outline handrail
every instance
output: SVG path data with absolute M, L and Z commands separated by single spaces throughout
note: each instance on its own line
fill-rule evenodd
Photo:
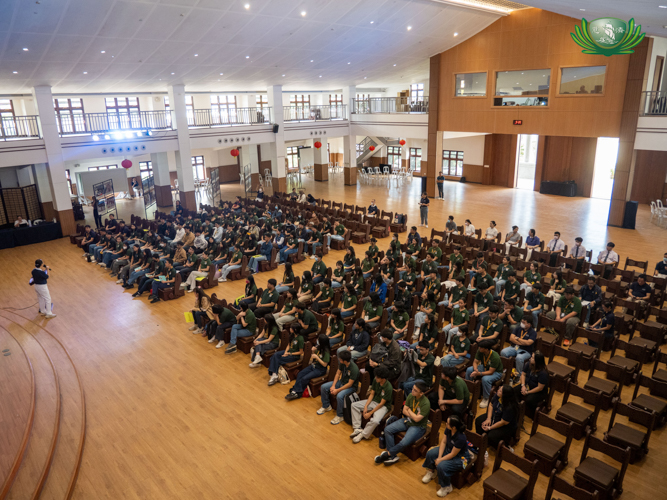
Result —
M 220 110 L 213 108 L 188 110 L 188 127 L 203 127 L 224 126 L 243 125 L 266 124 L 271 123 L 271 107 L 249 107 L 247 108 L 232 108 Z
M 337 104 L 335 105 L 314 105 L 302 106 L 296 105 L 283 107 L 284 122 L 305 121 L 320 121 L 343 120 L 347 119 L 347 106 L 343 104 Z
M 640 114 L 642 116 L 667 115 L 667 91 L 642 91 Z
M 7 140 L 27 138 L 39 138 L 40 135 L 37 115 L 30 115 L 28 116 L 4 116 L 0 117 L 0 140 Z
M 428 96 L 424 96 L 418 99 L 414 97 L 371 97 L 363 99 L 352 99 L 353 113 L 360 114 L 383 113 L 429 113 L 429 100 Z
M 88 133 L 102 133 L 118 131 L 130 131 L 171 129 L 171 117 L 168 111 L 132 111 L 128 113 L 121 112 L 87 113 L 70 115 L 66 114 L 56 115 L 56 120 L 60 136 Z

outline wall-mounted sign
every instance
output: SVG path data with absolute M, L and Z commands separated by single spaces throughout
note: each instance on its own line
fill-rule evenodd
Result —
M 513 120 L 513 125 L 522 125 L 522 120 Z

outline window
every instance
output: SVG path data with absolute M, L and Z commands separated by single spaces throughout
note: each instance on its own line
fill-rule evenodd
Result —
M 370 113 L 370 94 L 356 94 L 355 107 L 354 111 L 357 113 Z
M 260 110 L 262 110 L 269 107 L 268 95 L 264 94 L 258 94 L 260 95 L 256 95 L 256 106 L 260 108 Z
M 287 151 L 288 167 L 290 169 L 295 169 L 299 167 L 298 147 L 286 147 Z
M 329 94 L 330 114 L 331 119 L 339 118 L 343 118 L 343 94 Z
M 409 148 L 409 161 L 410 169 L 414 172 L 420 172 L 421 166 L 422 148 Z
M 401 168 L 401 146 L 387 146 L 387 163 L 395 167 Z
M 0 126 L 0 136 L 4 135 L 7 136 L 17 136 L 17 131 L 16 124 L 14 118 L 14 112 L 12 100 L 8 99 L 0 99 L 0 117 L 1 121 Z
M 410 103 L 413 104 L 419 102 L 424 102 L 424 84 L 412 84 L 410 87 Z
M 460 177 L 463 175 L 463 157 L 464 153 L 460 151 L 453 151 L 443 150 L 442 163 L 442 170 L 445 175 Z
M 213 123 L 218 124 L 224 124 L 235 123 L 237 122 L 236 103 L 236 99 L 235 95 L 210 96 Z
M 203 156 L 194 156 L 190 159 L 192 159 L 193 172 L 195 180 L 201 180 L 205 179 L 204 158 Z
M 189 95 L 185 96 L 186 111 L 188 123 L 188 125 L 195 125 L 195 116 L 194 109 L 193 96 Z
M 152 166 L 152 162 L 150 161 L 146 161 L 142 162 L 139 162 L 140 170 L 140 175 L 142 179 L 147 178 L 153 175 Z
M 543 106 L 547 105 L 550 85 L 550 69 L 540 69 L 536 70 L 512 71 L 496 72 L 496 82 L 494 106 Z
M 357 142 L 356 147 L 356 156 L 358 157 L 362 154 L 364 150 L 364 146 L 362 144 L 358 144 Z
M 290 102 L 291 106 L 297 108 L 291 111 L 294 119 L 299 120 L 307 119 L 311 118 L 310 115 L 310 95 L 291 95 Z
M 140 111 L 138 98 L 134 97 L 120 97 L 118 98 L 106 98 L 105 100 L 110 129 L 121 129 L 140 128 Z
M 590 66 L 586 67 L 575 67 L 561 68 L 559 94 L 563 95 L 574 94 L 584 95 L 587 94 L 599 95 L 603 94 L 606 68 L 606 66 Z
M 59 98 L 54 100 L 54 107 L 58 129 L 59 133 L 63 134 L 70 133 L 85 132 L 84 112 L 82 99 L 78 98 L 70 99 L 63 99 Z
M 472 73 L 456 74 L 455 91 L 455 96 L 486 96 L 487 73 L 485 71 L 481 73 Z
M 69 192 L 71 197 L 73 195 L 71 179 L 70 174 L 70 170 L 68 169 L 66 169 L 66 176 Z
M 97 171 L 102 170 L 115 169 L 119 167 L 116 165 L 107 165 L 105 166 L 100 166 L 92 167 L 88 167 L 88 171 Z

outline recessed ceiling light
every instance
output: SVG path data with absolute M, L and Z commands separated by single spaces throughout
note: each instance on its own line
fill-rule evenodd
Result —
M 350 62 L 347 63 L 348 65 L 352 63 Z
M 411 25 L 410 27 L 409 25 L 407 28 L 408 31 L 412 29 Z
M 84 71 L 83 74 L 86 75 L 89 73 L 86 71 Z
M 172 71 L 171 75 L 175 75 L 174 71 L 173 73 Z
M 19 72 L 17 71 L 13 71 L 13 74 L 17 74 Z
M 247 54 L 246 59 L 249 59 L 250 56 L 248 55 Z
M 667 6 L 660 5 L 659 8 L 667 9 Z
M 322 75 L 319 75 L 319 78 L 322 78 Z
M 102 55 L 103 54 L 107 52 L 105 50 L 101 50 Z
M 586 9 L 580 9 L 580 11 L 586 11 Z
M 315 62 L 313 61 L 315 60 L 310 60 L 311 63 Z
M 28 51 L 30 50 L 27 48 L 23 48 L 22 50 L 27 52 Z
M 223 76 L 223 73 L 220 73 L 220 76 Z
M 250 7 L 250 4 L 246 3 L 244 6 L 244 7 L 247 11 Z
M 458 32 L 455 32 L 453 36 L 456 36 L 454 37 L 458 36 Z
M 198 57 L 198 54 L 194 54 L 194 57 Z
M 370 24 L 374 24 L 374 21 L 370 21 Z
M 364 79 L 367 79 L 367 77 L 364 77 Z
M 397 64 L 392 65 L 395 67 L 396 65 Z
M 307 13 L 305 12 L 307 11 L 301 11 L 301 16 L 304 17 L 305 17 Z
M 285 74 L 283 74 L 282 77 L 285 77 Z

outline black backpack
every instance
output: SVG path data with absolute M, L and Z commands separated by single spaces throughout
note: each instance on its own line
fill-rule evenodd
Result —
M 351 407 L 353 403 L 359 401 L 360 398 L 356 391 L 345 396 L 344 401 L 343 412 L 343 416 L 344 420 L 348 425 L 352 425 Z

